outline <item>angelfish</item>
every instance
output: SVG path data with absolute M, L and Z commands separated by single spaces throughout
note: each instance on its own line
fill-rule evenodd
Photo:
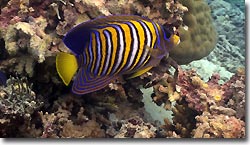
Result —
M 71 50 L 73 54 L 61 52 L 56 56 L 56 66 L 58 74 L 66 85 L 68 85 L 78 70 L 78 72 L 74 80 L 72 88 L 72 92 L 80 95 L 85 94 L 99 90 L 108 85 L 111 81 L 124 74 L 131 74 L 129 78 L 134 78 L 148 71 L 153 67 L 157 66 L 162 58 L 168 55 L 171 48 L 179 43 L 180 39 L 177 35 L 171 33 L 160 25 L 147 18 L 134 15 L 114 15 L 110 16 L 100 17 L 80 24 L 71 29 L 65 36 L 63 40 L 64 44 Z

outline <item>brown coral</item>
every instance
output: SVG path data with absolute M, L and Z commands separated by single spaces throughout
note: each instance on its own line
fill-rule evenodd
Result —
M 75 125 L 71 122 L 70 121 L 64 124 L 63 129 L 60 135 L 61 135 L 62 138 L 66 137 L 67 138 L 96 138 L 105 137 L 104 131 L 100 129 L 100 125 L 95 121 L 93 120 L 91 120 L 82 125 Z
M 244 138 L 245 136 L 245 123 L 242 121 L 234 117 L 230 117 L 226 115 L 220 114 L 222 115 L 211 115 L 210 113 L 206 112 L 204 112 L 201 116 L 197 116 L 196 118 L 197 122 L 196 126 L 198 127 L 193 131 L 194 137 L 195 138 Z
M 239 72 L 234 75 L 229 81 L 224 84 L 219 84 L 220 77 L 217 73 L 213 75 L 208 82 L 204 82 L 195 72 L 194 70 L 188 70 L 186 71 L 178 68 L 178 75 L 174 78 L 169 75 L 165 75 L 159 83 L 154 86 L 155 95 L 154 100 L 156 103 L 163 102 L 167 105 L 169 100 L 172 102 L 177 101 L 171 106 L 165 108 L 173 110 L 173 124 L 169 121 L 165 121 L 166 124 L 162 127 L 166 132 L 161 132 L 160 136 L 171 137 L 171 135 L 176 135 L 182 137 L 192 137 L 192 130 L 196 130 L 194 136 L 206 138 L 207 137 L 213 137 L 240 138 L 245 136 L 244 129 L 244 122 L 239 119 L 244 119 L 245 96 L 243 92 L 245 91 L 245 84 L 244 86 L 245 78 L 244 69 L 239 69 Z M 215 135 L 203 133 L 211 127 L 208 120 L 203 121 L 202 125 L 196 123 L 198 116 L 203 113 L 204 119 L 209 113 L 209 116 L 213 117 L 217 116 L 223 118 L 230 118 L 227 122 L 234 122 L 234 126 L 230 128 L 224 129 L 226 128 L 220 129 L 216 128 Z M 174 100 L 172 96 L 175 93 L 180 94 Z M 233 104 L 237 100 L 239 105 Z M 231 132 L 228 130 L 233 130 L 236 132 Z M 240 132 L 239 136 L 235 135 Z M 211 122 L 215 122 L 212 119 Z M 220 136 L 218 130 L 220 130 Z
M 226 97 L 227 102 L 226 107 L 232 108 L 233 109 L 237 112 L 236 114 L 237 118 L 239 118 L 243 120 L 245 120 L 245 113 L 246 115 L 245 108 L 245 100 L 246 94 L 245 81 L 245 69 L 243 68 L 239 68 L 237 72 L 234 76 L 233 75 L 229 81 L 228 81 L 222 86 L 225 93 L 223 94 L 228 97 Z
M 213 25 L 212 19 L 209 8 L 205 1 L 201 0 L 179 0 L 181 4 L 182 4 L 188 8 L 188 12 L 185 13 L 183 18 L 183 22 L 184 26 L 183 26 L 178 29 L 180 35 L 180 39 L 181 43 L 177 46 L 170 52 L 170 56 L 180 64 L 186 64 L 194 60 L 197 60 L 202 58 L 208 55 L 214 48 L 217 41 L 217 35 L 215 29 Z
M 72 98 L 72 96 L 64 96 L 67 98 L 60 99 L 54 104 L 53 108 L 58 110 L 53 113 L 45 113 L 41 112 L 39 113 L 42 120 L 43 126 L 43 132 L 41 137 L 46 138 L 82 138 L 101 137 L 105 137 L 104 131 L 105 130 L 101 129 L 100 124 L 96 122 L 96 120 L 94 116 L 93 115 L 91 119 L 85 115 L 84 116 L 85 111 L 80 102 L 80 101 L 75 98 Z
M 156 129 L 153 125 L 149 123 L 145 123 L 142 119 L 137 116 L 130 118 L 125 121 L 122 126 L 119 132 L 115 137 L 116 138 L 151 138 L 155 137 L 156 133 Z

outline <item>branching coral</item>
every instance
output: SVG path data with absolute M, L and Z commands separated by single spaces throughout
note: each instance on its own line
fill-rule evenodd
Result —
M 185 97 L 185 100 L 189 103 L 189 107 L 201 112 L 204 111 L 208 110 L 210 105 L 215 104 L 223 104 L 224 100 L 223 91 L 222 92 L 221 87 L 218 83 L 218 81 L 211 83 L 208 82 L 206 83 L 201 80 L 194 71 L 185 72 L 181 70 L 179 70 L 179 75 L 177 81 L 177 85 L 181 87 L 180 91 L 180 95 Z
M 31 89 L 31 87 L 27 82 L 27 78 L 15 78 L 11 77 L 11 78 L 7 80 L 7 85 L 8 86 L 4 87 L 1 86 L 0 94 L 1 98 L 0 97 L 1 112 L 5 114 L 9 114 L 23 116 L 30 116 L 36 109 L 40 107 L 43 103 L 39 101 L 35 94 Z
M 21 132 L 28 129 L 30 124 L 31 118 L 33 113 L 42 107 L 43 103 L 35 94 L 31 89 L 31 87 L 27 82 L 27 78 L 15 78 L 11 77 L 11 78 L 7 80 L 7 85 L 6 87 L 0 86 L 0 116 L 1 124 L 0 122 L 1 137 L 10 136 L 12 137 L 11 132 L 16 129 L 16 132 Z

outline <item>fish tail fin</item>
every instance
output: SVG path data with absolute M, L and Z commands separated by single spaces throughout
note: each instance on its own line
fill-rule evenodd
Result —
M 76 72 L 78 68 L 77 60 L 75 56 L 74 55 L 62 52 L 60 52 L 56 57 L 56 68 L 58 73 L 60 77 L 63 81 L 66 86 L 68 86 L 73 77 Z

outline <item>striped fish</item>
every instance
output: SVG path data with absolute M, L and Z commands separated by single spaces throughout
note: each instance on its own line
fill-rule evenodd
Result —
M 119 16 L 110 16 L 98 18 L 78 25 L 69 31 L 64 38 L 65 45 L 72 51 L 74 55 L 62 52 L 57 55 L 56 62 L 57 72 L 67 86 L 68 85 L 78 69 L 78 72 L 74 80 L 72 88 L 72 92 L 76 94 L 84 94 L 99 90 L 108 85 L 111 81 L 124 74 L 132 74 L 129 78 L 136 77 L 146 72 L 156 65 L 158 65 L 161 59 L 168 54 L 170 49 L 179 43 L 179 37 L 167 31 L 160 25 L 144 17 L 136 16 L 121 15 Z

